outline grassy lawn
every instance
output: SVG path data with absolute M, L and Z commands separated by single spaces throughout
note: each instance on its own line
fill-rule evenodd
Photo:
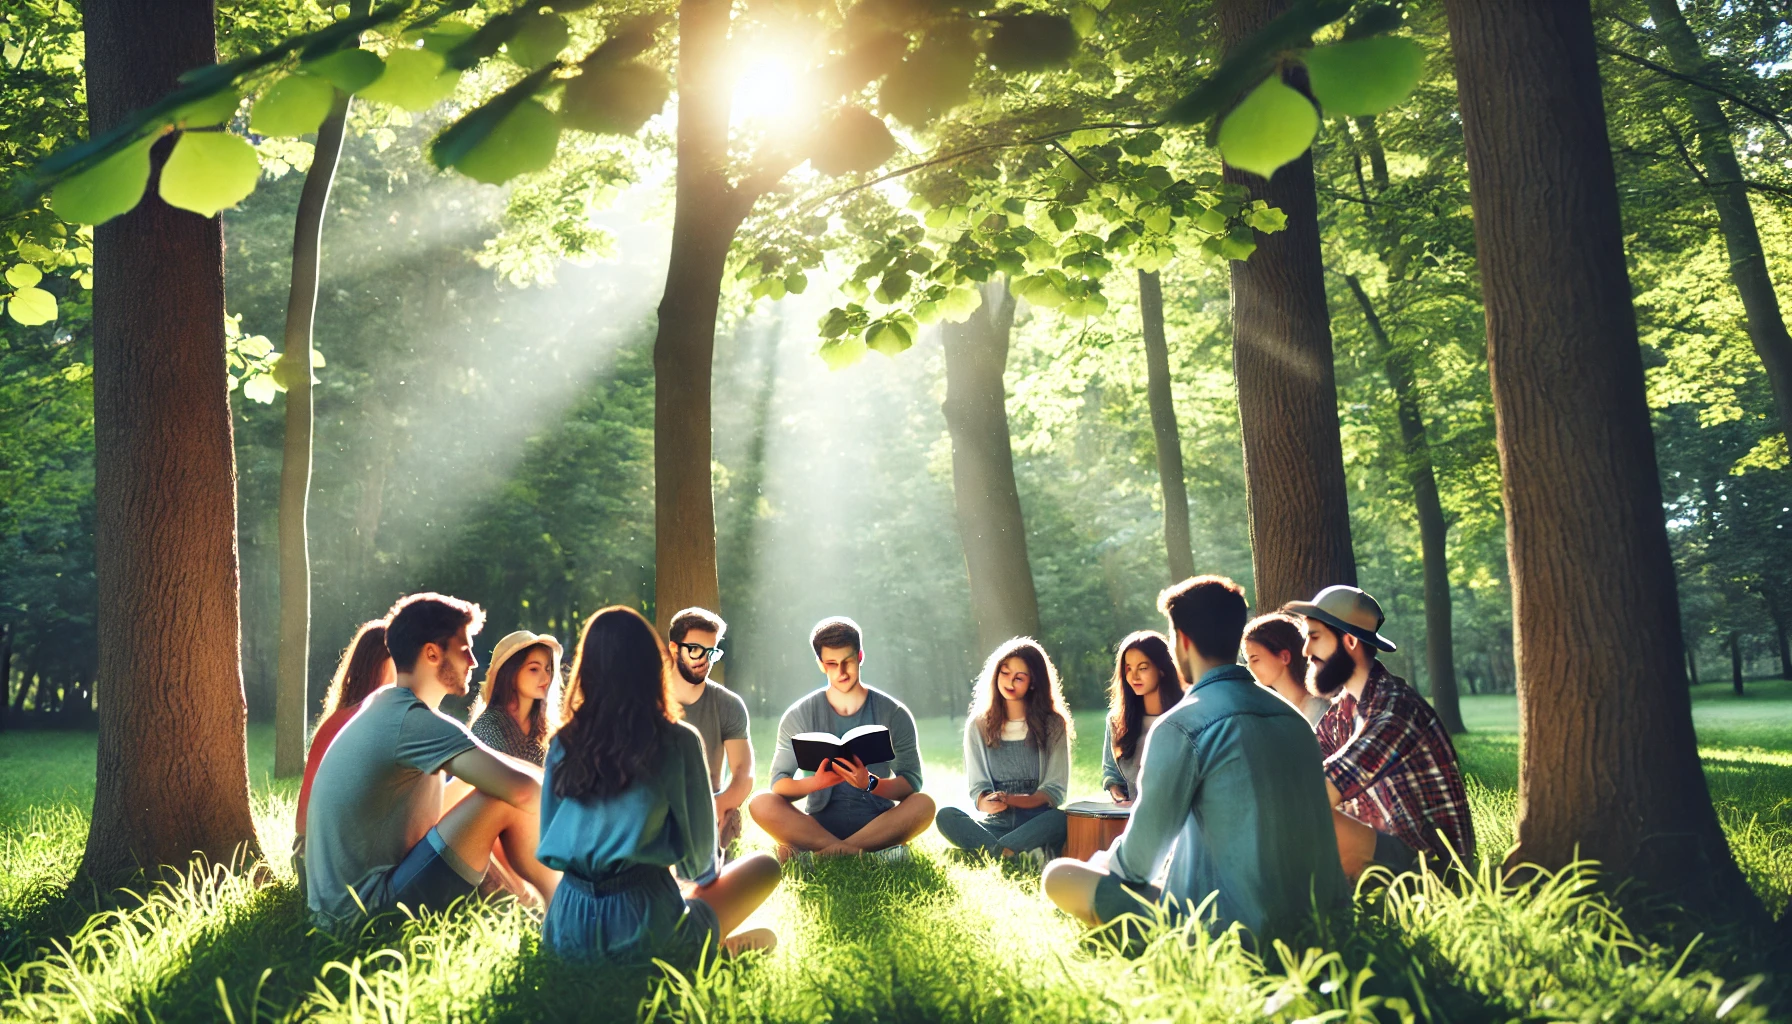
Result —
M 753 921 L 779 930 L 780 949 L 694 972 L 577 970 L 541 955 L 531 918 L 510 903 L 481 904 L 414 921 L 379 922 L 351 943 L 309 932 L 283 857 L 274 857 L 271 884 L 254 888 L 245 875 L 201 872 L 144 900 L 68 892 L 66 884 L 80 855 L 92 793 L 93 739 L 90 734 L 0 734 L 0 1020 L 455 1020 L 946 1021 L 1690 1020 L 1723 1020 L 1785 1019 L 1792 1011 L 1785 978 L 1775 977 L 1736 1000 L 1753 976 L 1786 957 L 1730 935 L 1706 936 L 1682 962 L 1682 948 L 1634 935 L 1576 877 L 1520 895 L 1489 878 L 1459 893 L 1435 885 L 1358 899 L 1355 923 L 1303 950 L 1251 955 L 1233 939 L 1162 927 L 1131 957 L 1091 944 L 1041 897 L 1036 876 L 950 857 L 932 832 L 905 866 L 832 863 L 793 873 Z M 1782 916 L 1792 892 L 1792 683 L 1758 682 L 1739 700 L 1717 685 L 1695 694 L 1695 717 L 1714 797 L 1752 884 Z M 1493 854 L 1510 844 L 1516 796 L 1516 705 L 1510 697 L 1468 697 L 1464 707 L 1472 732 L 1460 742 L 1483 849 Z M 263 849 L 282 852 L 289 842 L 294 783 L 270 778 L 271 732 L 260 726 L 250 732 L 251 769 Z M 938 717 L 919 723 L 929 790 L 943 803 L 964 802 L 959 722 Z M 1079 714 L 1073 774 L 1076 796 L 1097 791 L 1100 716 Z M 774 722 L 755 722 L 762 777 Z M 749 824 L 748 845 L 770 846 Z

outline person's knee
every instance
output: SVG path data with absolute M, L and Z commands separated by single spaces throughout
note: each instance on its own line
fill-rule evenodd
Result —
M 957 824 L 962 820 L 968 819 L 968 813 L 955 805 L 937 809 L 934 815 L 934 820 L 937 825 Z
M 731 872 L 738 873 L 758 886 L 773 887 L 781 880 L 781 866 L 774 856 L 764 853 L 755 853 L 734 862 Z
M 754 795 L 747 803 L 748 812 L 762 827 L 768 820 L 772 820 L 791 809 L 790 801 L 769 790 Z
M 1047 864 L 1042 876 L 1042 888 L 1055 905 L 1080 918 L 1089 919 L 1094 916 L 1093 899 L 1095 884 L 1099 882 L 1098 874 L 1083 862 L 1070 858 L 1058 858 Z
M 937 811 L 935 801 L 928 795 L 924 793 L 914 793 L 903 800 L 902 805 L 913 813 L 919 820 L 930 821 L 935 818 Z

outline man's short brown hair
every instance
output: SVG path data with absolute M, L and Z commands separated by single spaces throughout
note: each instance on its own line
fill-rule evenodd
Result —
M 841 648 L 851 648 L 854 654 L 862 654 L 862 630 L 853 619 L 843 616 L 835 616 L 824 619 L 815 626 L 809 640 L 818 660 L 824 647 Z
M 697 629 L 715 633 L 718 640 L 725 634 L 727 627 L 725 622 L 719 615 L 700 607 L 690 607 L 679 611 L 671 618 L 666 635 L 673 644 L 682 643 L 690 631 Z
M 484 624 L 485 612 L 476 604 L 438 593 L 424 592 L 403 597 L 393 605 L 387 616 L 387 646 L 397 672 L 408 672 L 413 669 L 424 645 L 431 643 L 444 646 L 464 626 L 470 637 L 478 633 Z
M 1188 638 L 1202 656 L 1209 660 L 1236 660 L 1245 625 L 1249 617 L 1249 609 L 1241 586 L 1229 578 L 1210 574 L 1190 578 L 1165 589 L 1159 594 L 1158 609 L 1168 616 L 1174 629 Z

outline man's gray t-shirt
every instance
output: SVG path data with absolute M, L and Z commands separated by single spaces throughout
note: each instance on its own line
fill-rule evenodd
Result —
M 855 715 L 843 716 L 836 713 L 827 699 L 828 687 L 820 688 L 797 700 L 782 716 L 771 767 L 771 783 L 797 776 L 798 767 L 791 737 L 804 732 L 823 732 L 839 736 L 859 726 L 874 724 L 889 727 L 895 757 L 893 761 L 865 766 L 874 774 L 882 778 L 896 777 L 905 779 L 917 793 L 923 788 L 922 766 L 914 717 L 906 706 L 883 691 L 866 685 L 867 698 Z M 831 800 L 834 787 L 815 791 L 806 798 L 806 811 L 811 815 L 818 814 Z
M 306 864 L 309 908 L 314 915 L 346 921 L 361 913 L 361 907 L 377 910 L 389 904 L 389 875 L 441 817 L 445 778 L 439 771 L 446 762 L 478 744 L 463 725 L 429 707 L 407 688 L 389 686 L 366 700 L 358 713 L 335 737 L 319 766 L 313 782 L 306 822 Z
M 703 692 L 695 703 L 682 704 L 685 721 L 697 729 L 704 742 L 712 792 L 720 791 L 725 755 L 723 744 L 729 740 L 747 739 L 749 734 L 748 710 L 743 698 L 718 683 L 706 680 Z

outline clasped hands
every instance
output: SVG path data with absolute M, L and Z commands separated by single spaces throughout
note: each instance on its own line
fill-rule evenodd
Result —
M 824 789 L 843 783 L 848 783 L 860 789 L 865 789 L 871 785 L 871 772 L 860 759 L 854 757 L 849 760 L 841 758 L 831 758 L 823 762 L 822 768 L 814 774 L 813 778 L 820 782 Z

